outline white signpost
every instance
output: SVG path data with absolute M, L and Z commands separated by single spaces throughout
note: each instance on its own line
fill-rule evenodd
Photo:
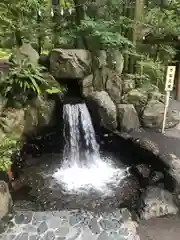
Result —
M 165 89 L 166 95 L 165 106 L 164 115 L 162 128 L 162 132 L 164 135 L 165 129 L 166 119 L 169 103 L 170 96 L 170 92 L 173 90 L 174 82 L 176 67 L 174 66 L 168 66 L 167 69 L 166 78 Z

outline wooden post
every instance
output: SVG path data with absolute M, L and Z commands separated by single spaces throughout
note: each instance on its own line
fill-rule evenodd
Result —
M 173 89 L 174 84 L 174 80 L 176 68 L 175 66 L 168 66 L 167 69 L 166 78 L 165 89 L 166 95 L 166 99 L 164 113 L 163 121 L 162 130 L 163 135 L 165 131 L 166 118 L 168 110 L 169 105 L 170 93 Z
M 166 99 L 165 104 L 164 115 L 163 119 L 162 132 L 164 135 L 165 131 L 165 127 L 167 114 L 169 105 L 170 93 L 170 91 L 167 91 L 166 94 Z

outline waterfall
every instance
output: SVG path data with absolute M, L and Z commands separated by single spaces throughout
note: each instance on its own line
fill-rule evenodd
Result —
M 60 184 L 64 187 L 65 191 L 73 193 L 82 192 L 86 193 L 93 189 L 99 192 L 102 192 L 106 194 L 110 193 L 113 186 L 118 185 L 122 178 L 126 177 L 125 176 L 126 169 L 120 169 L 115 167 L 110 159 L 100 157 L 99 146 L 96 140 L 95 133 L 89 112 L 85 103 L 80 104 L 65 104 L 63 108 L 64 130 L 65 145 L 63 153 L 63 162 L 61 168 L 56 171 L 53 176 L 57 181 Z M 108 188 L 111 186 L 111 189 Z
M 75 163 L 76 164 L 80 166 L 87 166 L 89 162 L 89 161 L 93 161 L 93 159 L 98 157 L 99 159 L 99 146 L 96 141 L 94 129 L 92 124 L 90 115 L 88 110 L 85 104 L 78 104 L 74 105 L 66 104 L 63 109 L 64 129 L 64 137 L 66 141 L 66 142 L 63 154 L 63 158 L 66 163 L 66 164 L 71 165 Z

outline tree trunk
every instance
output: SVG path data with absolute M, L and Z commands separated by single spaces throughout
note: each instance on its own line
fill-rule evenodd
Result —
M 59 34 L 59 23 L 58 25 L 59 21 L 59 12 L 57 7 L 54 7 L 53 9 L 54 13 L 53 20 L 54 25 L 53 30 L 53 42 L 54 48 L 58 47 L 59 45 L 59 36 L 58 38 Z
M 126 53 L 124 56 L 124 72 L 127 73 L 128 71 L 129 59 L 129 55 Z M 125 0 L 123 6 L 123 16 L 129 17 L 127 16 L 129 16 L 128 9 L 128 4 L 126 0 Z M 125 37 L 128 37 L 128 32 L 126 28 L 125 28 L 123 29 L 122 30 L 122 31 Z
M 142 20 L 143 16 L 144 4 L 144 0 L 136 0 L 134 6 L 133 2 L 132 2 L 130 14 L 130 17 L 134 19 L 134 25 L 133 29 L 130 33 L 130 38 L 134 45 L 136 46 L 136 42 L 139 40 L 142 40 L 142 29 L 140 23 Z M 133 56 L 130 57 L 129 66 L 129 71 L 130 73 L 134 73 L 136 64 L 136 58 Z
M 84 0 L 74 0 L 75 7 L 76 13 L 76 17 L 75 22 L 76 20 L 76 25 L 79 26 L 81 25 L 81 21 L 85 19 L 85 15 L 84 4 L 85 4 Z M 81 35 L 79 39 L 78 37 L 75 41 L 75 48 L 83 48 L 88 49 L 87 42 L 85 36 Z
M 41 32 L 40 25 L 41 21 L 41 17 L 37 12 L 37 16 L 38 30 L 38 54 L 40 55 L 41 54 L 42 46 L 42 41 Z
M 133 0 L 132 0 L 130 4 L 130 6 L 128 10 L 128 17 L 135 20 L 136 5 L 138 1 L 139 0 L 136 0 L 135 4 Z M 136 24 L 135 22 L 133 29 L 129 29 L 128 34 L 128 39 L 132 41 L 135 46 L 136 42 L 136 37 L 135 32 Z M 129 73 L 133 74 L 134 72 L 134 57 L 132 55 L 130 56 L 129 57 L 128 70 L 128 74 Z
M 21 47 L 23 43 L 21 34 L 20 30 L 16 30 L 15 32 L 15 36 L 16 42 L 17 47 Z

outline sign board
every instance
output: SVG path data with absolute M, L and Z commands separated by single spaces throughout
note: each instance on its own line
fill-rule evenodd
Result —
M 174 66 L 168 66 L 167 69 L 166 78 L 165 89 L 166 93 L 167 91 L 171 91 L 173 90 L 174 82 L 176 67 Z
M 162 129 L 162 133 L 166 132 L 165 131 L 166 118 L 168 110 L 169 105 L 170 93 L 173 89 L 174 84 L 174 80 L 175 76 L 176 68 L 175 66 L 169 66 L 167 67 L 166 78 L 165 88 L 166 96 L 165 106 L 164 113 L 163 124 Z

